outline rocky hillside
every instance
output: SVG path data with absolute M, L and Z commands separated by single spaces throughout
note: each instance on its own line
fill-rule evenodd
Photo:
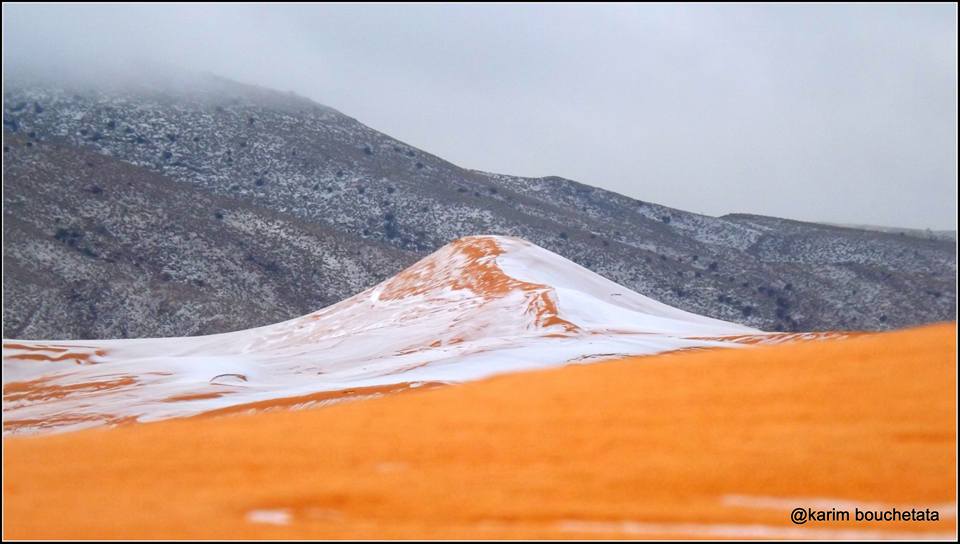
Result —
M 52 339 L 194 335 L 259 326 L 300 315 L 355 294 L 455 238 L 476 234 L 502 234 L 523 237 L 639 292 L 685 310 L 769 330 L 882 329 L 953 318 L 956 308 L 956 258 L 954 242 L 746 215 L 710 217 L 672 209 L 556 177 L 530 179 L 463 169 L 376 131 L 343 114 L 300 97 L 206 76 L 151 84 L 93 87 L 7 79 L 4 96 L 4 278 L 3 337 Z M 657 180 L 637 180 L 639 187 Z

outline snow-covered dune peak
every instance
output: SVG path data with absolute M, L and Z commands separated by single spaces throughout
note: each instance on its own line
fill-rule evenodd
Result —
M 113 340 L 39 341 L 5 340 L 3 350 L 4 433 L 28 433 L 268 407 L 317 405 L 353 397 L 377 395 L 425 384 L 460 382 L 508 372 L 629 355 L 651 354 L 681 349 L 743 345 L 778 338 L 750 328 L 697 315 L 667 306 L 608 280 L 556 254 L 517 238 L 498 236 L 472 236 L 453 241 L 392 278 L 327 308 L 282 323 L 230 333 L 196 337 Z

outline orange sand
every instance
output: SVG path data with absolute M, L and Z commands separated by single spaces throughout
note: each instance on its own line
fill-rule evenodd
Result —
M 56 347 L 41 345 L 28 345 L 7 342 L 2 345 L 4 350 L 3 360 L 22 360 L 46 362 L 72 361 L 76 364 L 92 364 L 91 359 L 93 355 L 100 357 L 106 356 L 106 350 L 79 346 L 70 346 Z M 18 350 L 31 351 L 40 353 L 7 354 L 7 350 Z M 42 352 L 52 352 L 58 355 L 49 355 Z M 71 348 L 81 351 L 71 351 Z
M 408 382 L 376 386 L 357 387 L 341 390 L 321 392 L 298 396 L 287 397 L 233 405 L 200 413 L 189 417 L 202 418 L 216 417 L 225 415 L 248 414 L 270 410 L 297 409 L 304 407 L 317 407 L 345 401 L 373 398 L 385 395 L 393 395 L 404 392 L 413 391 L 419 388 L 427 389 L 447 385 L 442 382 L 419 382 L 415 384 Z
M 387 282 L 380 296 L 381 300 L 391 300 L 416 295 L 423 295 L 438 287 L 467 290 L 478 295 L 491 298 L 498 298 L 520 291 L 535 292 L 529 311 L 536 315 L 536 323 L 542 327 L 560 326 L 567 332 L 577 332 L 579 327 L 559 317 L 553 292 L 544 285 L 519 280 L 503 272 L 495 261 L 495 257 L 503 254 L 503 250 L 495 239 L 482 237 L 463 237 L 450 243 L 446 248 L 458 257 L 465 259 L 466 263 L 449 284 L 437 285 L 437 278 L 445 278 L 444 274 L 436 272 L 438 266 L 453 259 L 427 258 L 406 269 Z
M 950 535 L 956 532 L 956 325 L 947 324 L 906 331 L 837 340 L 648 357 L 504 376 L 480 382 L 310 410 L 180 420 L 4 441 L 4 538 L 590 538 L 725 537 L 803 538 Z M 920 508 L 938 504 L 941 522 L 814 522 L 798 527 L 788 522 L 791 507 L 840 502 Z

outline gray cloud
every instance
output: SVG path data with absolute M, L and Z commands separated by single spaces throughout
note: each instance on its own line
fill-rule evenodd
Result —
M 297 93 L 336 108 L 380 130 L 465 167 L 530 176 L 559 175 L 654 202 L 714 215 L 748 212 L 819 221 L 955 229 L 957 160 L 957 5 L 301 5 L 4 5 L 4 69 L 27 66 L 83 75 L 114 73 L 149 62 L 219 75 Z

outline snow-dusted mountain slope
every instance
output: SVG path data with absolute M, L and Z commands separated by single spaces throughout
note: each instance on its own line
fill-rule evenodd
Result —
M 285 321 L 338 302 L 383 281 L 455 239 L 478 234 L 517 236 L 557 253 L 621 285 L 690 312 L 768 330 L 877 330 L 952 319 L 956 312 L 956 254 L 954 242 L 747 215 L 711 217 L 659 205 L 556 176 L 529 178 L 465 169 L 372 128 L 347 115 L 301 97 L 211 77 L 182 74 L 159 78 L 152 70 L 127 86 L 108 81 L 68 82 L 5 74 L 3 113 L 3 337 L 61 339 L 180 337 L 230 332 Z M 637 175 L 630 192 L 639 197 L 664 180 Z
M 752 340 L 776 340 L 785 337 L 679 310 L 633 292 L 547 250 L 517 238 L 478 235 L 454 241 L 385 282 L 334 305 L 296 319 L 261 328 L 201 337 L 79 341 L 3 341 L 3 432 L 16 434 L 75 429 L 134 420 L 149 421 L 218 411 L 311 404 L 441 382 L 461 382 L 500 373 L 631 354 L 649 354 L 682 349 L 737 345 Z

